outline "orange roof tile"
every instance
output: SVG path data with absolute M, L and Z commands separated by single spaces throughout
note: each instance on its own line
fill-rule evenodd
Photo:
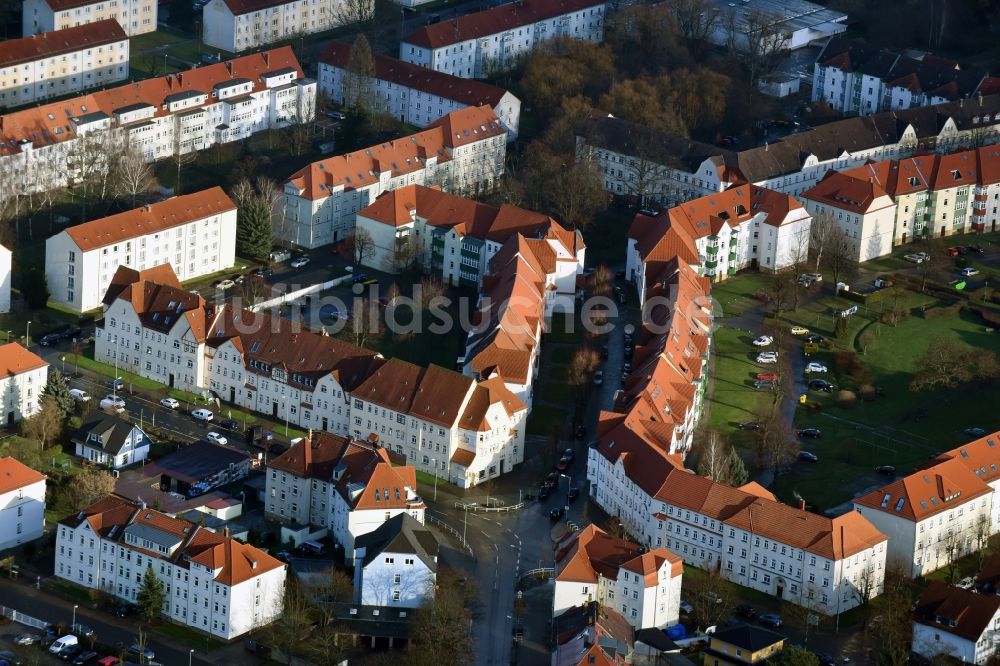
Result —
M 478 431 L 489 431 L 494 427 L 487 417 L 489 408 L 495 404 L 501 404 L 508 416 L 512 416 L 516 413 L 527 409 L 527 405 L 506 387 L 502 377 L 494 377 L 478 383 L 460 419 L 459 424 L 463 429 Z
M 11 342 L 0 346 L 0 378 L 8 378 L 37 368 L 46 367 L 48 363 L 16 342 Z
M 988 484 L 963 462 L 963 458 L 960 452 L 957 457 L 948 458 L 928 468 L 920 470 L 853 500 L 856 504 L 918 522 L 928 517 L 992 492 Z
M 99 47 L 111 43 L 128 40 L 128 36 L 115 19 L 106 19 L 96 22 L 28 36 L 18 39 L 11 39 L 0 42 L 0 69 L 77 51 Z
M 0 457 L 0 496 L 13 491 L 41 481 L 45 481 L 46 476 L 29 467 L 12 457 Z
M 871 180 L 853 177 L 841 172 L 830 170 L 827 175 L 814 186 L 802 193 L 802 197 L 838 208 L 862 214 L 877 210 L 874 206 L 877 200 L 884 197 L 888 200 L 888 193 L 877 183 Z
M 389 359 L 352 392 L 354 397 L 432 422 L 450 427 L 456 423 L 474 383 L 472 378 L 432 364 L 425 368 L 397 359 Z

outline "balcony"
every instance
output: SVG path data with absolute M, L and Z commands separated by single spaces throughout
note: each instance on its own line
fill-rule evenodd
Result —
M 728 254 L 729 261 L 735 261 L 737 258 L 737 253 L 735 249 L 734 249 L 730 251 L 729 256 Z
M 707 248 L 707 253 L 710 255 L 715 255 L 717 254 L 719 250 L 718 246 L 713 245 L 709 245 Z
M 714 270 L 717 266 L 718 262 L 715 260 L 710 259 L 705 261 L 705 265 L 706 269 Z

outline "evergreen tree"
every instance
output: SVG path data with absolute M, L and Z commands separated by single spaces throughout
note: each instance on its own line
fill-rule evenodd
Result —
M 47 285 L 46 277 L 43 268 L 39 266 L 28 266 L 23 272 L 21 283 L 21 293 L 26 302 L 29 309 L 40 309 L 45 308 L 50 294 Z
M 273 237 L 272 219 L 280 194 L 273 182 L 268 179 L 261 177 L 252 185 L 249 180 L 241 180 L 234 188 L 232 194 L 238 210 L 237 217 L 236 251 L 241 256 L 266 262 L 269 258 Z
M 847 336 L 848 330 L 848 317 L 838 317 L 835 323 L 834 334 L 837 339 L 843 339 Z
M 141 588 L 138 593 L 136 603 L 139 615 L 148 622 L 160 616 L 166 597 L 163 585 L 154 572 L 151 565 L 148 565 Z
M 727 461 L 727 484 L 738 487 L 745 484 L 749 477 L 747 470 L 743 461 L 735 447 L 731 447 L 729 453 Z
M 75 412 L 76 403 L 69 391 L 69 386 L 62 374 L 58 372 L 51 372 L 46 385 L 42 392 L 43 397 L 48 396 L 52 398 L 62 414 L 64 419 Z
M 354 111 L 361 112 L 369 110 L 371 82 L 375 72 L 374 60 L 370 44 L 363 34 L 359 34 L 352 46 L 343 77 L 343 104 Z

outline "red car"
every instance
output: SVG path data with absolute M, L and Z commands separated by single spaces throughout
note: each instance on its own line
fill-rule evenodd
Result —
M 759 373 L 754 377 L 758 380 L 763 381 L 776 381 L 779 379 L 779 375 L 776 373 Z
M 756 292 L 752 294 L 752 298 L 759 301 L 766 303 L 770 303 L 772 299 L 770 295 L 765 292 Z
M 946 255 L 954 257 L 959 255 L 959 249 L 956 247 L 950 247 L 945 249 L 945 251 L 944 251 Z

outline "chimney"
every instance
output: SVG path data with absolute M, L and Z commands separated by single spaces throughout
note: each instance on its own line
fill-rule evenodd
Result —
M 807 510 L 806 509 L 806 502 L 804 498 L 800 498 L 799 501 L 799 509 L 803 511 Z
M 269 52 L 266 51 L 262 53 L 262 55 L 265 66 L 269 66 Z
M 223 528 L 223 536 L 227 539 L 229 539 L 231 535 L 230 532 L 230 528 L 227 526 Z
M 233 70 L 231 61 L 226 61 L 225 64 L 226 68 L 228 71 L 230 76 L 233 76 Z

